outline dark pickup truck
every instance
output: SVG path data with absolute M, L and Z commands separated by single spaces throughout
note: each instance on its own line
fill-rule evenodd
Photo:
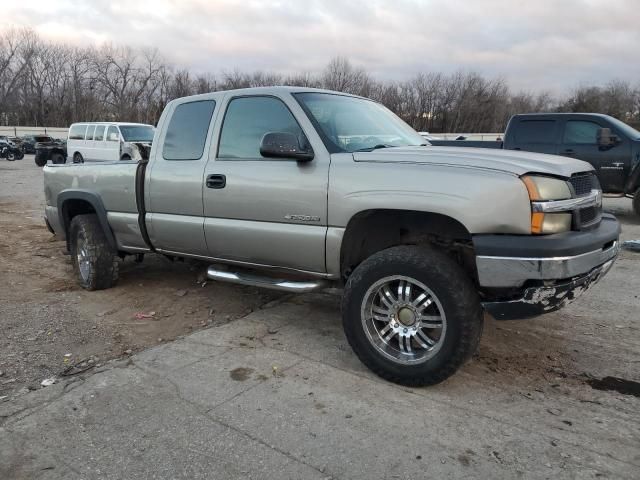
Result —
M 508 123 L 503 141 L 490 142 L 458 140 L 452 141 L 430 140 L 433 145 L 485 148 L 499 148 L 509 150 L 518 150 L 566 156 L 586 161 L 593 165 L 604 193 L 616 196 L 626 196 L 633 199 L 633 206 L 636 214 L 640 215 L 640 132 L 628 125 L 610 116 L 590 113 L 553 113 L 549 114 L 522 114 L 513 116 Z

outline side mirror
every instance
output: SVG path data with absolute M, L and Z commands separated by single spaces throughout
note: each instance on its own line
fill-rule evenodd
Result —
M 297 136 L 291 133 L 285 132 L 268 132 L 263 137 L 260 146 L 260 154 L 265 157 L 282 158 L 288 158 L 303 162 L 309 161 L 314 158 L 314 154 L 310 147 L 301 147 Z
M 611 134 L 611 128 L 600 128 L 597 132 L 597 143 L 599 147 L 606 148 L 612 147 L 621 142 L 618 136 Z

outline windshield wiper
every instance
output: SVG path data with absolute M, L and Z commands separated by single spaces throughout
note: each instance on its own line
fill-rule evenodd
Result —
M 396 147 L 394 145 L 384 144 L 377 144 L 377 145 L 370 147 L 361 148 L 356 150 L 353 151 L 355 152 L 368 152 L 379 149 Z

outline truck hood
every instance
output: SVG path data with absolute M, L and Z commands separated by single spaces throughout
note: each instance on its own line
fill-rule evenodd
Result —
M 593 170 L 592 166 L 586 162 L 566 157 L 529 152 L 484 148 L 448 147 L 425 146 L 423 147 L 397 147 L 380 149 L 369 152 L 354 152 L 353 157 L 356 162 L 404 163 L 415 164 L 426 164 L 476 168 L 502 171 L 520 176 L 527 173 L 540 173 L 559 176 L 568 177 L 575 173 Z

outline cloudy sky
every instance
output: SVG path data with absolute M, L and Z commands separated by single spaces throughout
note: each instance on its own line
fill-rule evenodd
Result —
M 334 56 L 341 55 L 381 78 L 401 79 L 419 71 L 442 71 L 471 70 L 506 79 L 514 87 L 533 91 L 540 90 L 563 91 L 580 84 L 605 82 L 615 77 L 640 83 L 640 0 L 281 0 L 267 1 L 245 0 L 0 0 L 3 23 L 30 26 L 47 39 L 78 45 L 111 43 L 158 48 L 165 58 L 180 66 L 200 71 L 263 70 L 287 73 L 298 71 L 318 72 Z

